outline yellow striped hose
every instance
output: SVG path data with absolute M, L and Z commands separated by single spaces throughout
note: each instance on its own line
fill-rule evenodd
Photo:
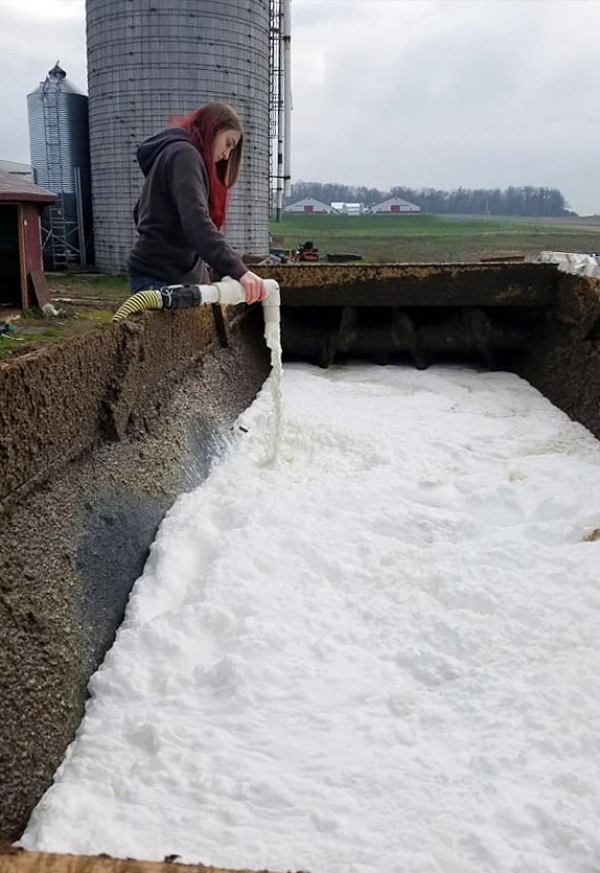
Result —
M 148 310 L 158 310 L 163 308 L 163 299 L 159 291 L 153 290 L 144 290 L 134 294 L 126 301 L 121 305 L 112 318 L 112 322 L 119 322 L 123 320 L 133 313 Z

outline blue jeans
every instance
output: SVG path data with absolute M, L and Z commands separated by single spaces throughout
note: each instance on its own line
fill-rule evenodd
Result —
M 153 289 L 158 290 L 162 287 L 170 283 L 149 276 L 129 275 L 129 283 L 131 294 L 133 294 L 143 290 Z

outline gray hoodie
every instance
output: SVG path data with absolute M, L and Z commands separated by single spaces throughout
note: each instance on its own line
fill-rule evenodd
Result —
M 202 283 L 208 281 L 207 264 L 220 276 L 229 275 L 238 280 L 248 269 L 214 224 L 209 214 L 209 183 L 205 164 L 186 131 L 178 128 L 168 128 L 146 140 L 138 149 L 138 161 L 146 179 L 139 199 L 134 210 L 134 218 L 139 236 L 130 253 L 128 260 L 128 273 L 152 277 L 168 284 Z

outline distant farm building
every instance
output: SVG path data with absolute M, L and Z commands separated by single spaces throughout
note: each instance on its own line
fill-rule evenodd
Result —
M 284 211 L 290 213 L 315 214 L 328 214 L 333 212 L 332 208 L 328 205 L 313 198 L 309 197 L 284 207 Z
M 335 211 L 345 215 L 361 215 L 366 211 L 363 203 L 357 203 L 336 202 L 331 204 L 332 207 Z
M 417 214 L 421 211 L 420 207 L 401 198 L 391 198 L 371 207 L 371 212 L 375 214 Z

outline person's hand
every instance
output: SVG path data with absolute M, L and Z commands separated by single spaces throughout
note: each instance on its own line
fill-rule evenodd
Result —
M 263 300 L 267 295 L 267 290 L 262 278 L 248 270 L 239 280 L 244 290 L 246 298 L 246 302 L 249 304 Z

